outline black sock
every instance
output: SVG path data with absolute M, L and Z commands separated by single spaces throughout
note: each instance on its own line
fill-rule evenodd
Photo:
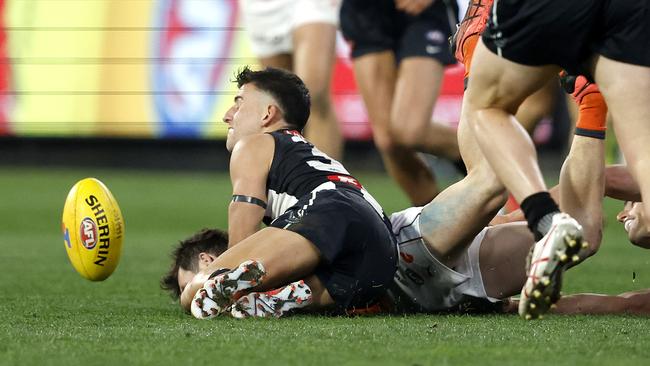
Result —
M 550 228 L 552 214 L 559 212 L 559 207 L 551 197 L 549 193 L 544 191 L 545 192 L 539 192 L 529 196 L 522 201 L 520 205 L 528 223 L 528 227 L 534 235 L 536 241 L 540 240 Z

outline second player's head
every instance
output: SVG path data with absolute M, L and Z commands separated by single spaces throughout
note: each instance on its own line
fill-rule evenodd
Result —
M 173 261 L 171 268 L 168 272 L 161 280 L 161 287 L 166 290 L 170 291 L 173 297 L 178 298 L 184 288 L 194 277 L 198 272 L 204 269 L 228 248 L 228 236 L 226 232 L 220 230 L 210 229 L 203 229 L 190 237 L 180 242 L 178 246 L 174 249 L 171 256 Z
M 257 72 L 245 67 L 236 76 L 236 82 L 239 89 L 234 99 L 234 104 L 226 113 L 223 119 L 229 126 L 226 147 L 230 152 L 239 140 L 248 135 L 265 132 L 282 128 L 289 128 L 301 131 L 304 127 L 309 117 L 311 104 L 309 92 L 302 80 L 294 74 L 280 69 L 268 68 Z
M 630 242 L 638 246 L 645 248 L 650 248 L 650 234 L 645 225 L 643 203 L 641 202 L 626 201 L 623 209 L 617 216 L 618 221 L 624 224 L 625 231 L 627 232 Z

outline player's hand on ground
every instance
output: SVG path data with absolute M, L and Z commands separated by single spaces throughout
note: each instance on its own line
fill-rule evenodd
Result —
M 579 75 L 577 76 L 568 74 L 565 70 L 560 73 L 560 81 L 561 85 L 566 92 L 572 95 L 577 104 L 580 104 L 583 98 L 587 95 L 591 93 L 599 93 L 598 86 L 594 83 L 588 80 L 585 76 Z
M 419 15 L 421 12 L 432 4 L 434 0 L 395 0 L 395 4 L 397 9 L 406 13 L 410 15 L 415 16 Z

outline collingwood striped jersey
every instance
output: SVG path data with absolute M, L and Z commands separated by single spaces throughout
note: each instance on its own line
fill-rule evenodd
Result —
M 381 217 L 385 217 L 380 205 L 376 201 L 344 167 L 341 163 L 331 158 L 319 150 L 306 140 L 298 131 L 283 129 L 269 133 L 275 140 L 274 157 L 269 171 L 266 185 L 268 201 L 264 221 L 267 224 L 281 215 L 289 208 L 296 204 L 299 199 L 316 191 L 328 189 L 352 189 L 360 192 L 363 196 L 375 209 Z

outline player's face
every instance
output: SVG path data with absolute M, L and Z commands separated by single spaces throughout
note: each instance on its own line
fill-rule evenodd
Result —
M 181 292 L 184 290 L 188 283 L 190 283 L 194 277 L 195 277 L 196 273 L 190 270 L 187 270 L 183 268 L 179 268 L 177 275 L 178 279 L 178 284 L 181 291 Z
M 268 107 L 271 100 L 267 94 L 259 90 L 252 84 L 244 84 L 238 91 L 234 99 L 234 104 L 226 113 L 223 118 L 223 121 L 228 124 L 228 130 L 226 146 L 231 153 L 235 145 L 241 138 L 253 134 L 261 133 L 263 126 L 262 122 L 268 111 Z
M 617 220 L 623 224 L 626 232 L 628 233 L 628 237 L 631 242 L 639 246 L 650 248 L 650 235 L 644 223 L 643 203 L 627 201 L 624 206 L 623 210 L 617 215 Z
M 181 291 L 182 292 L 189 283 L 193 280 L 197 273 L 197 272 L 179 267 L 177 274 L 178 281 L 178 285 Z M 209 255 L 206 253 L 201 253 L 197 259 L 198 261 L 198 270 L 199 272 L 207 268 L 210 263 L 214 260 L 214 257 Z M 202 254 L 206 255 L 204 258 Z

